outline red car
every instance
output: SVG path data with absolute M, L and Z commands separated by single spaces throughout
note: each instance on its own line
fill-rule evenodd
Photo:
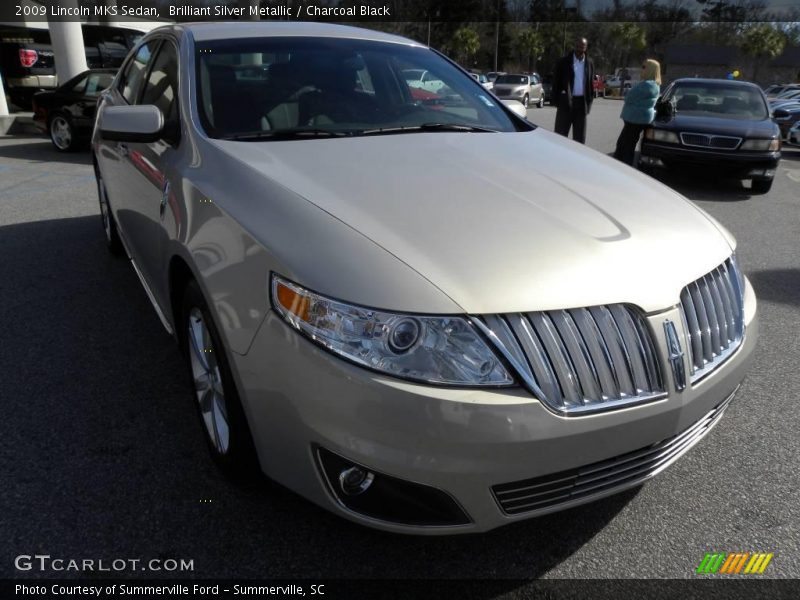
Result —
M 605 81 L 601 75 L 595 75 L 592 84 L 594 98 L 601 97 L 605 97 Z
M 437 94 L 420 88 L 409 86 L 409 90 L 413 99 L 423 104 L 432 109 L 441 109 L 440 104 L 442 100 L 441 96 Z

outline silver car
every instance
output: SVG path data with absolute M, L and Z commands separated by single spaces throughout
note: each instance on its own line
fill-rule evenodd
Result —
M 373 31 L 317 23 L 237 22 L 170 25 L 143 37 L 101 100 L 92 143 L 104 232 L 111 251 L 127 255 L 166 330 L 174 335 L 185 356 L 210 454 L 227 473 L 253 477 L 254 468 L 330 511 L 359 523 L 391 531 L 425 534 L 477 532 L 581 504 L 641 484 L 677 460 L 718 423 L 744 376 L 758 336 L 755 295 L 736 260 L 734 239 L 719 223 L 676 193 L 625 165 L 519 118 L 449 60 L 416 42 Z M 447 97 L 408 87 L 403 72 L 427 70 L 449 87 Z
M 540 78 L 537 74 L 505 74 L 499 76 L 494 82 L 493 92 L 499 98 L 509 100 L 517 100 L 521 102 L 526 109 L 530 103 L 535 103 L 538 108 L 544 107 L 545 97 L 544 88 Z

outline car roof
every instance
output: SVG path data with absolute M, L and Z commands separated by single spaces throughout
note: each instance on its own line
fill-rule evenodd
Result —
M 278 37 L 319 37 L 366 40 L 405 44 L 414 46 L 425 47 L 424 45 L 407 38 L 363 28 L 326 23 L 312 22 L 256 21 L 227 22 L 209 22 L 183 23 L 171 27 L 190 32 L 193 38 L 198 41 L 208 41 L 230 39 L 241 39 L 273 36 Z
M 673 81 L 672 84 L 685 83 L 690 83 L 733 86 L 754 88 L 761 90 L 756 84 L 750 82 L 713 78 L 680 78 Z

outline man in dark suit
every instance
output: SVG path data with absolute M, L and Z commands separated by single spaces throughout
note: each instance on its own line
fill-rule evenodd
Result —
M 576 43 L 574 51 L 559 59 L 556 67 L 553 88 L 553 97 L 557 105 L 555 132 L 567 137 L 572 127 L 574 140 L 581 143 L 585 143 L 586 135 L 586 118 L 590 111 L 594 95 L 592 84 L 594 77 L 594 68 L 593 63 L 586 53 L 588 45 L 586 38 L 579 38 Z

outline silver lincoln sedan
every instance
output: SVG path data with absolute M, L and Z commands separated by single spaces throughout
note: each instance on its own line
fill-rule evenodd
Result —
M 756 297 L 736 262 L 734 239 L 719 223 L 673 191 L 620 163 L 519 118 L 453 62 L 417 42 L 373 31 L 318 23 L 243 22 L 172 25 L 155 30 L 141 39 L 100 101 L 92 143 L 102 219 L 109 250 L 128 257 L 165 328 L 174 335 L 185 355 L 210 453 L 223 470 L 238 477 L 257 476 L 256 468 L 304 497 L 355 522 L 392 531 L 427 534 L 476 532 L 581 504 L 641 484 L 677 460 L 717 424 L 744 376 L 757 339 Z M 408 70 L 425 70 L 447 85 L 447 95 L 423 93 L 407 85 Z

